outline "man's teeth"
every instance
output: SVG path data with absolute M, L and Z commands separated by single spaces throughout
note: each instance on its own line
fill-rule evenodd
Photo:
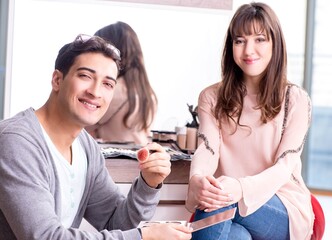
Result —
M 97 108 L 97 106 L 86 102 L 84 101 L 83 100 L 83 104 L 88 105 L 88 106 L 93 108 Z

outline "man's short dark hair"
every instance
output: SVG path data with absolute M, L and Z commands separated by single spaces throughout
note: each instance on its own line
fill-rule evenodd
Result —
M 116 48 L 109 42 L 97 36 L 78 35 L 74 41 L 65 45 L 60 49 L 57 57 L 55 63 L 55 69 L 56 69 L 62 72 L 65 77 L 66 75 L 78 56 L 84 53 L 88 53 L 92 52 L 97 53 L 102 53 L 104 56 L 112 58 L 115 62 L 118 68 L 119 72 L 121 67 L 120 66 L 120 62 L 121 60 L 120 55 L 120 51 Z

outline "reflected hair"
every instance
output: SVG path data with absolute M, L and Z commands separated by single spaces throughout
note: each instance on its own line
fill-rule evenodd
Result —
M 241 126 L 240 122 L 243 106 L 243 100 L 247 93 L 245 85 L 243 81 L 243 73 L 239 66 L 235 63 L 233 56 L 233 43 L 237 36 L 251 35 L 254 34 L 265 33 L 268 40 L 272 41 L 272 57 L 263 75 L 259 85 L 259 92 L 257 98 L 258 103 L 256 108 L 261 110 L 261 119 L 262 123 L 266 123 L 274 118 L 280 112 L 285 93 L 285 89 L 287 84 L 287 56 L 285 40 L 283 34 L 279 21 L 274 11 L 267 5 L 263 3 L 254 2 L 249 4 L 245 4 L 239 7 L 231 20 L 226 34 L 221 64 L 222 74 L 222 78 L 217 91 L 217 102 L 214 110 L 214 114 L 219 123 L 220 128 L 223 120 L 236 122 L 235 132 L 238 126 Z
M 121 52 L 121 59 L 122 69 L 120 70 L 119 77 L 123 77 L 127 90 L 127 95 L 129 106 L 128 110 L 124 117 L 123 122 L 125 126 L 130 128 L 135 126 L 128 126 L 128 120 L 130 116 L 135 110 L 138 103 L 138 119 L 132 124 L 135 124 L 139 130 L 147 130 L 151 125 L 157 109 L 156 110 L 157 97 L 150 84 L 144 62 L 143 54 L 139 40 L 135 31 L 126 23 L 120 21 L 113 24 L 111 24 L 97 31 L 95 35 L 103 38 L 113 43 Z

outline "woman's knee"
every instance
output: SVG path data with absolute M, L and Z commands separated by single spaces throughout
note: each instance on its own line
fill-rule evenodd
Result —
M 252 240 L 252 238 L 248 230 L 244 227 L 239 224 L 235 223 L 232 223 L 231 226 L 230 231 L 228 236 L 228 240 Z

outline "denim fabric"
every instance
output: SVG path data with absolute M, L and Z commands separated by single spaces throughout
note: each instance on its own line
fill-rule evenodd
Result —
M 243 217 L 240 216 L 237 209 L 234 219 L 223 222 L 201 230 L 193 233 L 192 236 L 192 240 L 248 240 L 252 239 L 257 240 L 265 240 L 269 239 L 278 240 L 289 240 L 289 220 L 287 211 L 283 204 L 275 194 L 269 201 L 256 211 L 250 215 Z M 194 221 L 225 211 L 231 208 L 237 207 L 237 203 L 232 205 L 209 213 L 203 212 L 205 211 L 196 210 Z

